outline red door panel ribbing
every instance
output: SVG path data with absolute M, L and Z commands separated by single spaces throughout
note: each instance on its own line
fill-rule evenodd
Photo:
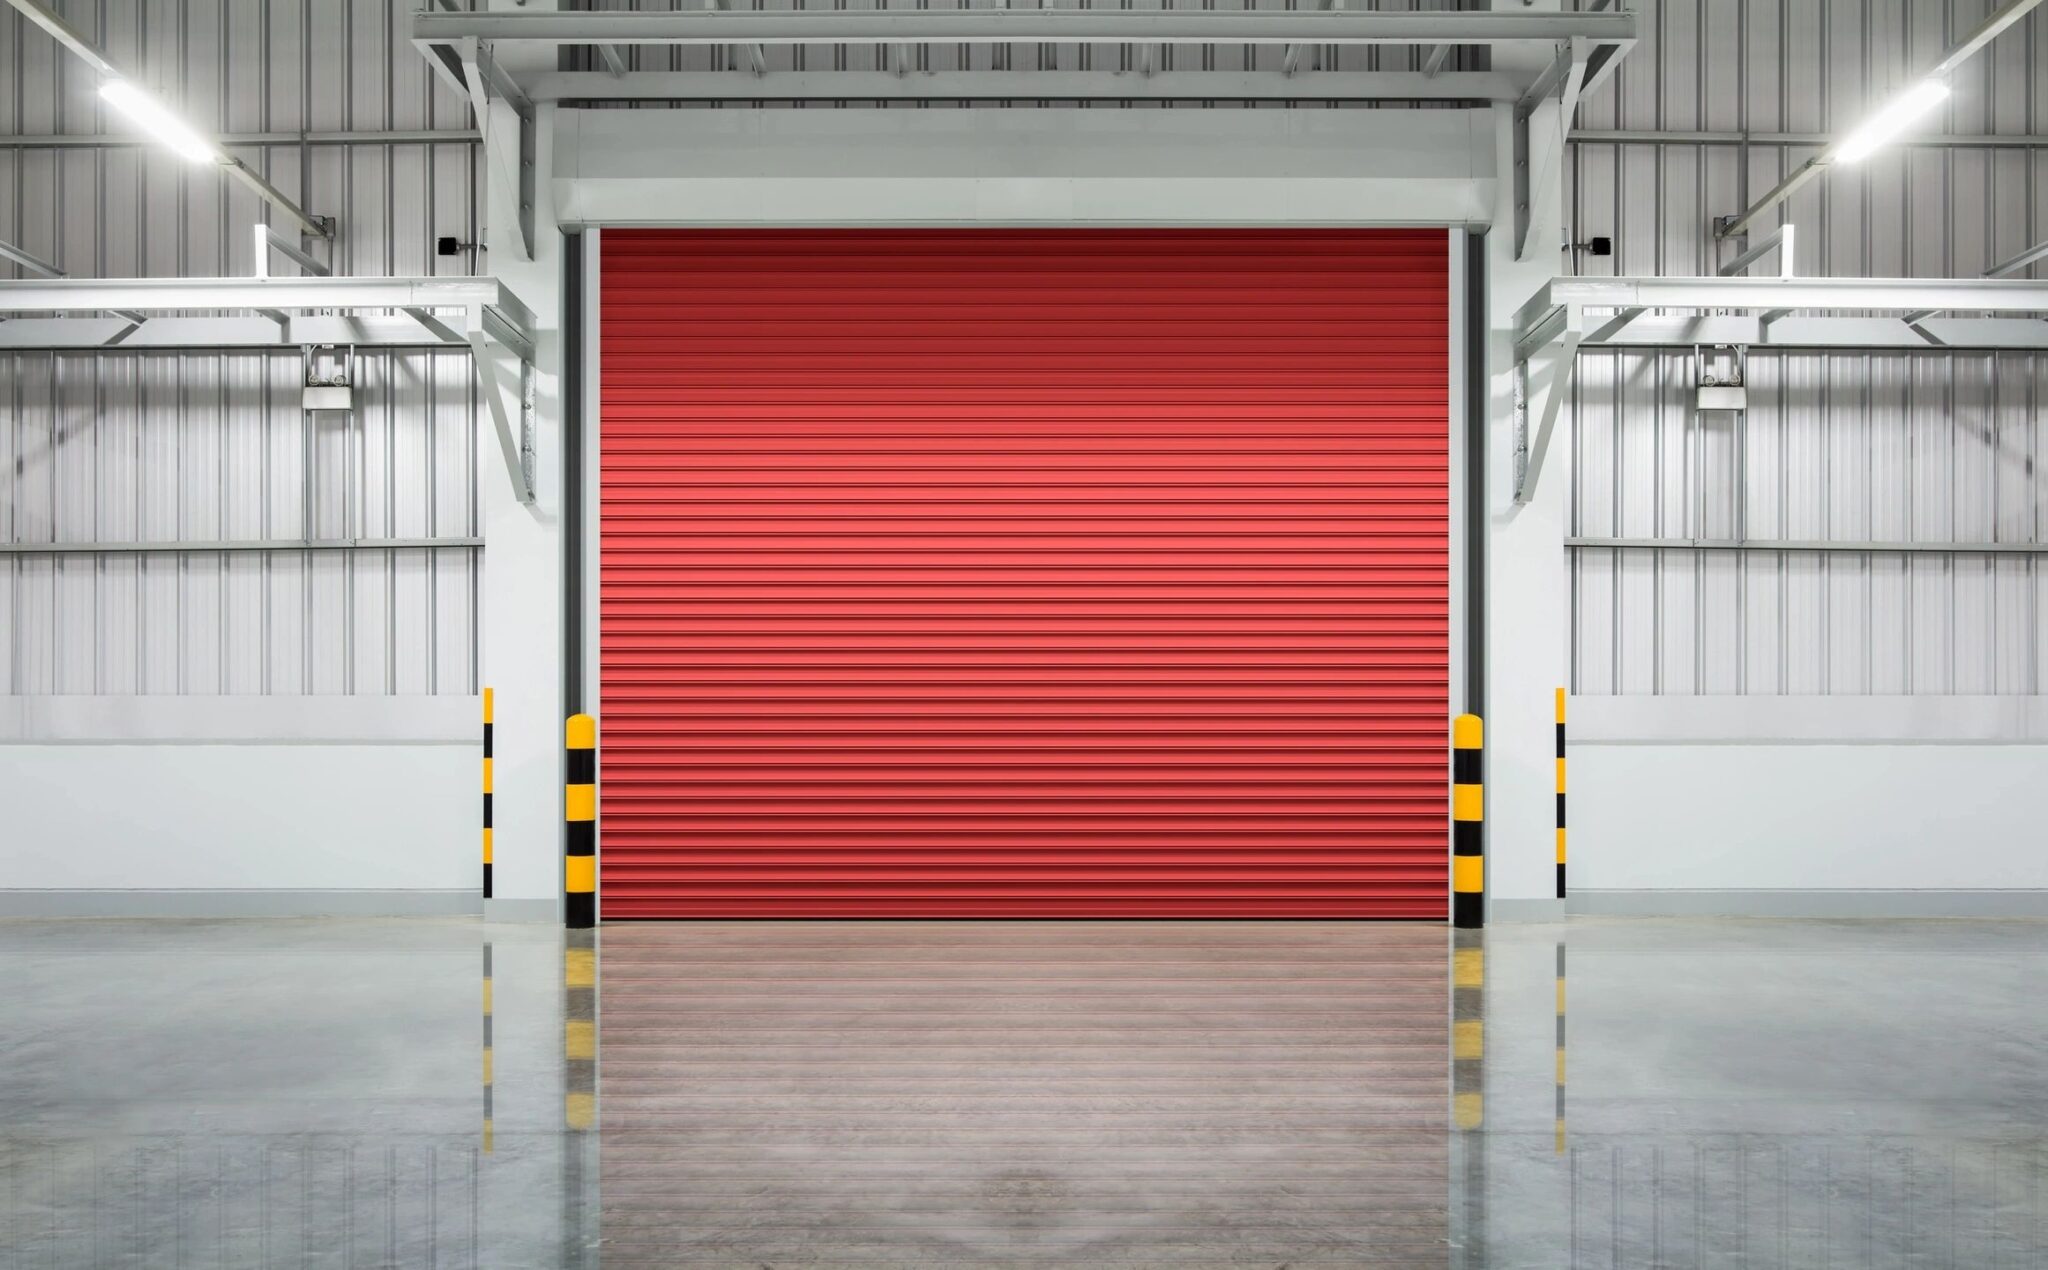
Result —
M 1444 917 L 1447 905 L 1448 524 L 1447 245 L 1438 230 L 606 231 L 602 244 L 601 906 L 605 917 Z

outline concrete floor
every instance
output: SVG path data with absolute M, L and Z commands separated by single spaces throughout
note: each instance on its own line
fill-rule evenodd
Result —
M 1485 936 L 1483 1127 L 1461 1133 L 1448 1115 L 1450 935 L 1441 926 L 1320 923 L 721 923 L 607 926 L 598 940 L 600 1109 L 592 1132 L 564 1129 L 564 942 L 556 930 L 452 920 L 0 921 L 0 1267 L 138 1266 L 1229 1267 L 2041 1267 L 2048 1258 L 2048 923 L 1624 921 L 1497 927 Z M 1556 967 L 1561 944 L 1569 967 L 1564 1140 L 1557 1140 Z M 483 948 L 492 963 L 491 1134 L 484 1128 Z

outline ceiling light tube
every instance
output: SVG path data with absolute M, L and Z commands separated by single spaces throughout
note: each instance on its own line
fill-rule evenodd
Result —
M 1850 163 L 1858 162 L 1893 139 L 1913 123 L 1946 100 L 1951 93 L 1947 84 L 1939 79 L 1928 79 L 1914 85 L 1888 103 L 1836 147 L 1831 157 L 1836 161 Z
M 100 87 L 100 96 L 143 130 L 177 154 L 195 163 L 219 163 L 223 157 L 214 145 L 173 114 L 153 97 L 131 83 L 118 79 L 107 79 Z

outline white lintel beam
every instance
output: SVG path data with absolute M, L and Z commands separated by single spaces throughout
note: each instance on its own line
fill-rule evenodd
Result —
M 2048 241 L 2043 241 L 1991 267 L 1981 276 L 1988 279 L 2004 278 L 2023 271 L 2038 262 L 2048 259 Z M 1909 323 L 1916 323 L 1935 314 L 1936 310 L 1928 309 L 1907 314 L 1905 320 Z
M 933 10 L 669 11 L 486 11 L 414 14 L 414 42 L 432 45 L 474 39 L 549 47 L 597 44 L 711 45 L 715 44 L 956 43 L 1313 43 L 1419 45 L 1454 44 L 1492 45 L 1581 39 L 1611 43 L 1632 42 L 1637 30 L 1633 14 L 1541 11 L 1321 12 L 1175 10 L 937 9 Z
M 2048 311 L 2048 282 L 2002 279 L 1695 277 L 1556 278 L 1540 293 L 1551 304 L 1607 309 L 1642 308 L 1692 309 L 1858 311 L 1905 313 L 1920 309 L 2015 313 Z
M 1165 71 L 1148 77 L 1101 72 L 978 71 L 911 74 L 888 71 L 783 71 L 760 77 L 743 72 L 634 71 L 615 79 L 600 72 L 540 72 L 529 79 L 528 92 L 536 102 L 614 100 L 761 101 L 861 101 L 884 100 L 983 101 L 1261 100 L 1306 101 L 1513 101 L 1520 93 L 1510 76 L 1496 72 L 1457 72 L 1430 78 L 1414 72 L 1317 71 L 1289 77 L 1274 71 Z
M 397 348 L 468 347 L 468 339 L 445 319 L 424 310 L 406 309 L 403 317 L 374 314 L 287 314 L 287 325 L 281 328 L 275 318 L 240 316 L 132 316 L 121 318 L 71 317 L 19 317 L 0 323 L 0 350 L 30 350 L 116 348 L 125 350 L 164 349 L 294 348 L 312 344 Z
M 146 312 L 193 310 L 469 308 L 480 304 L 500 311 L 512 325 L 531 330 L 531 313 L 495 278 L 286 277 L 261 278 L 208 278 L 49 279 L 0 282 L 0 311 L 73 313 L 128 308 Z

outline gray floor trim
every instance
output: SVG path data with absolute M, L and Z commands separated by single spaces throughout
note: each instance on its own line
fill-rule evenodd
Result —
M 483 900 L 472 890 L 339 890 L 179 889 L 137 890 L 105 889 L 0 889 L 0 917 L 244 917 L 309 916 L 401 916 L 478 914 Z
M 1861 890 L 1574 890 L 1567 904 L 1572 914 L 1643 916 L 1719 916 L 1859 918 L 1931 917 L 1935 918 L 2048 917 L 2048 890 L 1943 890 L 1869 889 Z
M 1486 921 L 1502 923 L 1558 922 L 1564 920 L 1566 913 L 1565 902 L 1554 899 L 1509 899 L 1489 897 L 1486 903 Z
M 499 922 L 556 922 L 561 920 L 561 905 L 558 899 L 530 899 L 494 898 L 483 901 L 483 914 L 486 921 Z

